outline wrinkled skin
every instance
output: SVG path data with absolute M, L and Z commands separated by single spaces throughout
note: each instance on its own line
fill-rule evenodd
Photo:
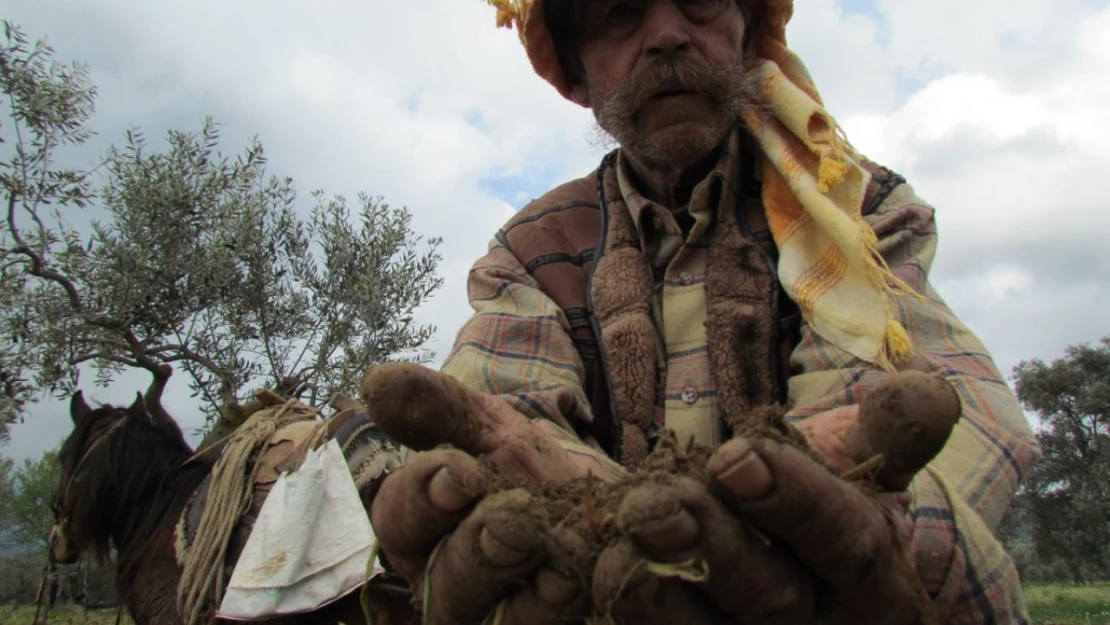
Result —
M 626 623 L 800 624 L 910 623 L 915 619 L 912 575 L 894 547 L 911 539 L 905 493 L 869 498 L 797 450 L 762 440 L 733 439 L 714 452 L 708 466 L 717 480 L 717 490 L 677 475 L 669 484 L 628 492 L 620 507 L 618 524 L 642 530 L 601 554 L 593 571 L 573 571 L 573 554 L 583 547 L 571 536 L 543 537 L 526 493 L 511 490 L 486 498 L 490 477 L 478 461 L 479 456 L 536 482 L 556 482 L 584 475 L 599 460 L 566 451 L 552 424 L 529 421 L 495 399 L 486 398 L 485 439 L 474 449 L 438 449 L 414 455 L 407 466 L 387 478 L 372 506 L 372 519 L 388 562 L 413 585 L 418 601 L 425 596 L 425 578 L 430 584 L 429 624 L 480 624 L 500 609 L 500 624 L 557 623 L 599 612 Z M 736 115 L 733 108 L 749 95 L 742 81 L 721 80 L 717 68 L 742 68 L 745 21 L 734 0 L 594 0 L 588 4 L 577 52 L 584 80 L 572 89 L 572 99 L 595 112 L 600 125 L 622 144 L 642 183 L 656 200 L 673 206 L 687 197 Z M 809 441 L 835 468 L 847 468 L 865 459 L 847 457 L 843 442 L 848 427 L 859 417 L 857 406 L 813 416 L 803 430 Z M 658 562 L 706 561 L 708 582 L 653 577 L 636 568 L 646 559 Z M 728 529 L 711 535 L 701 530 L 709 526 Z
M 628 491 L 620 507 L 618 524 L 642 529 L 602 554 L 593 571 L 574 570 L 586 545 L 576 536 L 558 530 L 546 535 L 527 493 L 516 489 L 486 497 L 490 476 L 478 460 L 479 455 L 516 474 L 538 482 L 555 482 L 581 476 L 596 466 L 593 459 L 565 452 L 563 437 L 547 422 L 530 422 L 496 399 L 488 398 L 487 438 L 474 450 L 438 449 L 414 455 L 406 466 L 386 479 L 372 506 L 372 519 L 390 564 L 411 583 L 418 598 L 423 597 L 426 570 L 431 557 L 429 623 L 480 623 L 500 608 L 503 623 L 553 623 L 597 613 L 610 614 L 617 623 L 809 623 L 912 622 L 914 593 L 894 551 L 895 529 L 908 541 L 910 526 L 904 512 L 907 499 L 901 494 L 871 500 L 797 450 L 765 441 L 734 440 L 722 446 L 708 461 L 721 489 L 712 495 L 704 484 L 677 475 L 667 485 Z M 852 407 L 811 417 L 804 432 L 829 458 L 854 465 L 843 453 L 843 434 L 859 413 Z M 653 577 L 636 568 L 644 560 L 675 563 L 702 559 L 709 567 L 709 582 L 700 583 Z M 728 528 L 708 535 L 702 527 Z M 882 508 L 899 523 L 888 523 Z M 592 577 L 591 589 L 581 581 Z
M 747 107 L 760 105 L 761 91 L 745 71 L 743 49 L 746 20 L 735 0 L 595 0 L 586 2 L 580 25 L 577 56 L 584 79 L 571 87 L 571 100 L 592 110 L 601 129 L 618 141 L 639 179 L 643 192 L 653 199 L 671 207 L 686 203 L 693 188 L 717 159 L 713 153 Z
M 765 440 L 733 439 L 718 449 L 707 464 L 719 487 L 715 498 L 702 483 L 677 475 L 666 485 L 630 491 L 622 502 L 618 522 L 624 529 L 644 528 L 625 543 L 609 549 L 598 562 L 593 588 L 598 607 L 627 623 L 666 623 L 683 614 L 685 622 L 765 624 L 782 623 L 910 623 L 917 617 L 913 571 L 906 568 L 896 547 L 908 544 L 912 527 L 905 509 L 909 500 L 903 492 L 870 498 L 854 485 L 842 481 L 798 449 Z M 832 456 L 847 460 L 838 441 L 859 412 L 855 407 L 814 415 L 804 433 Z M 708 563 L 708 582 L 696 583 L 654 577 L 642 573 L 625 582 L 636 563 L 644 559 L 675 564 L 693 560 Z M 847 469 L 858 463 L 853 460 L 836 468 Z M 712 536 L 701 529 L 715 527 Z
M 424 595 L 425 574 L 434 551 L 435 557 L 428 580 L 432 587 L 428 623 L 481 623 L 506 597 L 506 623 L 550 623 L 589 611 L 588 591 L 580 581 L 589 576 L 590 570 L 573 570 L 586 546 L 577 536 L 557 531 L 550 538 L 542 530 L 527 493 L 519 490 L 506 491 L 487 497 L 490 477 L 476 457 L 492 461 L 502 470 L 536 482 L 558 482 L 598 472 L 598 464 L 613 465 L 600 451 L 593 458 L 568 452 L 554 424 L 530 421 L 496 398 L 475 394 L 485 407 L 482 439 L 471 450 L 440 449 L 414 454 L 403 468 L 386 478 L 372 504 L 371 519 L 388 562 L 408 581 L 418 599 Z

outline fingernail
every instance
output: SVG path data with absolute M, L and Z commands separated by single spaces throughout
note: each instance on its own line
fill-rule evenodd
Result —
M 652 552 L 664 551 L 668 552 L 685 550 L 695 545 L 699 532 L 699 525 L 693 516 L 685 509 L 679 509 L 679 511 L 664 518 L 646 522 L 636 533 L 645 544 L 645 548 Z
M 739 500 L 752 501 L 765 497 L 773 488 L 773 480 L 770 470 L 759 455 L 745 439 L 735 439 L 722 446 L 714 460 L 714 472 L 722 486 L 731 494 Z
M 473 489 L 467 489 L 455 478 L 447 467 L 442 467 L 432 478 L 429 485 L 429 498 L 435 507 L 446 512 L 457 512 L 473 502 L 477 494 Z
M 554 606 L 562 606 L 570 603 L 581 593 L 581 585 L 575 580 L 550 568 L 546 567 L 537 572 L 535 580 L 538 595 L 544 603 Z
M 509 567 L 520 564 L 529 557 L 530 552 L 512 548 L 495 536 L 487 526 L 480 531 L 479 542 L 484 555 L 496 566 Z

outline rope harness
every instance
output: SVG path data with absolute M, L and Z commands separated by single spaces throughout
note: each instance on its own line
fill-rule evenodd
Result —
M 231 534 L 242 516 L 250 507 L 258 465 L 252 460 L 268 451 L 272 436 L 281 428 L 299 421 L 316 420 L 320 410 L 290 398 L 278 407 L 258 411 L 228 436 L 228 441 L 213 469 L 209 495 L 197 533 L 197 538 L 183 564 L 183 572 L 178 588 L 178 609 L 186 625 L 198 625 L 207 621 L 213 609 L 221 601 L 226 581 L 224 564 Z M 127 418 L 121 418 L 91 441 L 51 505 L 56 520 L 51 530 L 47 560 L 36 598 L 36 625 L 48 614 L 47 587 L 56 580 L 58 563 L 55 559 L 55 548 L 59 541 L 67 541 L 69 521 L 63 514 L 61 503 L 67 500 L 70 489 L 79 481 L 86 464 L 95 452 L 126 424 Z M 308 449 L 316 448 L 326 436 L 327 423 L 322 420 L 308 441 Z M 117 605 L 116 625 L 120 623 L 123 605 L 121 601 Z M 87 596 L 82 599 L 84 609 L 83 622 L 87 622 Z
M 214 467 L 208 497 L 194 542 L 184 558 L 182 575 L 178 587 L 178 608 L 185 625 L 198 625 L 207 621 L 222 599 L 226 582 L 225 560 L 231 535 L 243 514 L 249 510 L 253 494 L 253 485 L 260 466 L 252 459 L 266 453 L 274 433 L 287 425 L 304 420 L 314 420 L 320 411 L 291 398 L 277 409 L 267 409 L 257 412 L 235 431 Z M 309 443 L 310 448 L 317 446 L 326 433 L 326 422 L 322 422 Z

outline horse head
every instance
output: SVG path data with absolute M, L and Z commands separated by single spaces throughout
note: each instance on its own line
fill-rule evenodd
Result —
M 119 517 L 113 512 L 128 504 L 123 500 L 141 494 L 157 475 L 153 474 L 155 467 L 192 454 L 179 427 L 160 406 L 152 411 L 141 392 L 127 409 L 106 404 L 92 409 L 80 390 L 71 397 L 70 408 L 73 430 L 63 443 L 59 452 L 60 478 L 52 503 L 54 522 L 49 538 L 51 559 L 60 565 L 75 562 L 84 551 L 91 549 L 103 557 L 109 552 L 113 526 Z

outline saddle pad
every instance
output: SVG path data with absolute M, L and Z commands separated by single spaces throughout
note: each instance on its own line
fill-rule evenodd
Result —
M 324 442 L 333 441 L 338 445 L 355 489 L 367 500 L 371 499 L 386 474 L 402 466 L 407 458 L 408 450 L 389 439 L 376 428 L 365 411 L 346 410 L 330 417 L 325 422 L 309 420 L 292 423 L 275 432 L 266 453 L 251 460 L 256 472 L 250 506 L 240 519 L 230 537 L 225 564 L 226 576 L 231 578 L 265 504 L 280 475 L 301 467 L 309 451 L 308 446 L 321 426 L 326 428 Z M 183 510 L 176 528 L 176 553 L 179 564 L 185 562 L 185 556 L 196 540 L 196 533 L 203 515 L 212 479 L 210 474 L 193 494 Z M 366 517 L 365 510 L 360 510 L 361 516 Z
M 378 559 L 371 562 L 375 540 L 374 533 L 337 442 L 333 439 L 323 446 L 309 452 L 299 468 L 278 477 L 264 504 L 235 567 L 217 614 L 220 619 L 255 620 L 276 616 L 299 614 L 315 610 L 358 589 L 368 580 L 384 572 Z

